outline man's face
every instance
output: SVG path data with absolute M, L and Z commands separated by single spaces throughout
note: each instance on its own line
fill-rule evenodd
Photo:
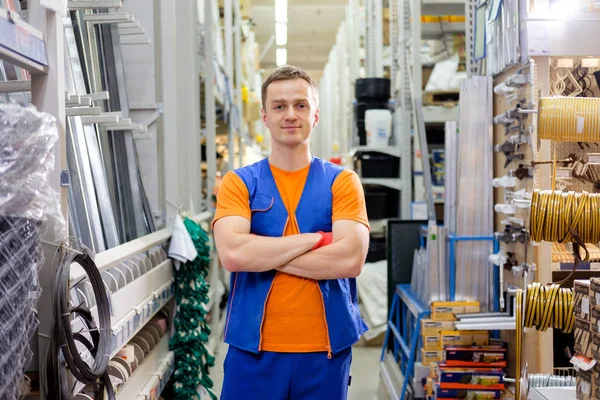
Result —
M 268 86 L 265 107 L 262 111 L 262 116 L 265 126 L 270 130 L 273 143 L 287 147 L 294 148 L 308 140 L 319 119 L 319 112 L 315 100 L 315 94 L 310 84 L 303 79 L 274 81 Z

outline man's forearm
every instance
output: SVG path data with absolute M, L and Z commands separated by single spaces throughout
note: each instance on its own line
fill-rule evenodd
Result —
M 292 260 L 308 252 L 317 244 L 320 239 L 320 234 L 303 234 L 281 237 L 265 237 L 246 234 L 241 234 L 235 233 L 233 237 L 227 239 L 231 242 L 227 245 L 231 250 L 222 252 L 217 241 L 217 246 L 223 264 L 227 270 L 234 272 L 262 272 L 271 270 L 286 264 Z
M 279 271 L 298 276 L 317 280 L 349 278 L 354 278 L 359 275 L 364 264 L 364 258 L 362 249 L 360 244 L 356 245 L 349 241 L 342 240 L 328 246 L 322 247 L 316 250 L 308 252 L 292 260 L 288 263 L 278 268 Z

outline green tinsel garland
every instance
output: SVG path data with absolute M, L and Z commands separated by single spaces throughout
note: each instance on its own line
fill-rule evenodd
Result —
M 198 385 L 204 386 L 214 400 L 218 398 L 212 390 L 213 383 L 209 376 L 209 368 L 214 366 L 214 358 L 206 347 L 211 332 L 210 327 L 206 320 L 207 310 L 206 306 L 209 302 L 209 285 L 205 280 L 209 273 L 210 265 L 210 248 L 208 234 L 195 222 L 186 217 L 184 224 L 191 237 L 198 254 L 195 260 L 180 265 L 179 271 L 175 271 L 175 297 L 177 310 L 174 322 L 175 333 L 170 342 L 170 347 L 175 355 L 175 370 L 173 376 L 175 400 L 188 400 L 198 398 Z

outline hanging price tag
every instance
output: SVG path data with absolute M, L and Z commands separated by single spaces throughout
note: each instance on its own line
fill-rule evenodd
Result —
M 574 63 L 573 59 L 559 59 L 558 58 L 557 63 L 558 68 L 568 68 L 572 69 L 574 67 Z

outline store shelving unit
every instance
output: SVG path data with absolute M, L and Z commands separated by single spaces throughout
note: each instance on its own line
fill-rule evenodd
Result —
M 111 1 L 67 1 L 68 10 L 82 10 L 90 24 L 119 24 L 120 44 L 127 48 L 119 62 L 124 65 L 126 86 L 120 94 L 130 101 L 120 104 L 128 109 L 119 115 L 97 115 L 100 107 L 90 107 L 93 101 L 108 100 L 108 93 L 67 93 L 66 68 L 68 45 L 61 8 L 52 11 L 52 2 L 29 0 L 27 23 L 16 13 L 0 8 L 0 59 L 27 70 L 33 76 L 31 80 L 0 82 L 0 94 L 30 92 L 33 104 L 40 110 L 53 115 L 59 124 L 60 139 L 55 151 L 56 168 L 49 176 L 50 186 L 59 194 L 63 215 L 69 216 L 67 201 L 67 165 L 65 124 L 68 116 L 81 115 L 83 123 L 112 123 L 114 129 L 132 128 L 136 148 L 140 155 L 145 180 L 149 185 L 152 213 L 159 229 L 152 233 L 98 252 L 95 261 L 102 274 L 113 305 L 111 357 L 115 355 L 148 321 L 173 299 L 173 267 L 164 250 L 171 237 L 170 229 L 176 216 L 184 211 L 190 214 L 207 229 L 213 214 L 211 195 L 217 173 L 243 164 L 245 148 L 255 145 L 248 134 L 248 124 L 243 121 L 242 86 L 254 83 L 256 72 L 242 55 L 242 47 L 253 43 L 250 23 L 242 17 L 240 0 L 226 0 L 222 18 L 217 0 L 184 0 L 176 3 L 159 2 L 150 8 L 145 0 Z M 139 367 L 118 394 L 119 399 L 144 399 L 158 397 L 173 371 L 173 353 L 169 351 L 167 334 Z M 44 245 L 46 265 L 40 271 L 41 296 L 38 304 L 39 320 L 39 347 L 27 372 L 44 369 L 43 360 L 52 326 L 52 284 L 57 270 L 53 263 L 57 239 L 49 226 Z M 227 279 L 220 267 L 211 238 L 212 258 L 208 280 L 211 285 L 209 307 L 212 335 L 207 346 L 213 353 L 220 342 L 224 324 L 220 307 Z M 227 130 L 230 163 L 226 167 L 217 165 L 217 111 L 223 111 Z M 83 272 L 75 266 L 71 270 L 71 294 L 80 298 L 93 309 Z M 201 140 L 206 144 L 206 183 L 201 180 Z M 89 111 L 75 110 L 72 106 L 89 106 Z M 204 109 L 204 122 L 199 116 L 200 108 Z M 143 121 L 143 124 L 128 124 L 132 121 Z M 83 385 L 75 385 L 75 391 L 80 391 Z

